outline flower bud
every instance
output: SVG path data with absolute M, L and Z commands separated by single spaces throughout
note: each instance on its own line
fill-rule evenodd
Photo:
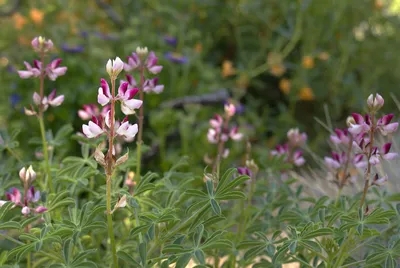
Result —
M 101 166 L 105 167 L 106 166 L 105 157 L 104 153 L 101 151 L 100 144 L 96 149 L 94 155 L 94 157 L 97 163 L 98 162 Z
M 225 112 L 228 117 L 232 117 L 235 114 L 236 110 L 235 106 L 231 103 L 227 103 L 229 104 L 225 104 L 224 108 L 225 110 Z
M 109 59 L 106 65 L 106 70 L 110 77 L 112 78 L 116 78 L 123 69 L 124 68 L 124 64 L 120 58 L 118 57 L 117 56 L 115 60 L 113 60 Z
M 27 170 L 25 167 L 20 170 L 19 174 L 20 178 L 24 184 L 30 185 L 36 178 L 36 174 L 32 167 L 33 166 L 29 166 Z
M 36 213 L 43 213 L 47 211 L 48 209 L 46 207 L 42 206 L 38 206 L 35 210 Z
M 355 120 L 352 116 L 348 116 L 350 117 L 347 117 L 346 121 L 346 125 L 349 127 L 351 127 L 351 126 L 356 124 Z
M 148 51 L 147 47 L 137 47 L 136 50 L 137 55 L 141 58 L 145 57 L 148 53 Z
M 50 40 L 46 40 L 44 37 L 40 36 L 34 38 L 31 43 L 33 48 L 36 52 L 47 52 L 53 48 L 53 42 Z
M 378 94 L 377 93 L 374 99 L 373 93 L 372 95 L 371 93 L 367 100 L 367 105 L 371 112 L 375 112 L 382 108 L 384 104 L 384 100 L 382 96 Z
M 30 208 L 26 206 L 24 206 L 21 211 L 21 212 L 23 215 L 27 215 L 30 214 Z

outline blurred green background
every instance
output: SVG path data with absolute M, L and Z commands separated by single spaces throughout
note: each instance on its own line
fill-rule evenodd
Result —
M 118 1 L 96 0 L 83 1 L 73 0 L 0 0 L 0 129 L 22 129 L 20 150 L 34 149 L 28 139 L 39 133 L 37 121 L 22 114 L 23 107 L 30 104 L 33 91 L 38 89 L 38 81 L 20 79 L 15 71 L 24 68 L 23 61 L 32 62 L 36 56 L 29 44 L 33 37 L 41 35 L 53 40 L 56 47 L 53 56 L 62 58 L 68 73 L 54 82 L 46 82 L 46 92 L 55 88 L 67 98 L 61 107 L 47 112 L 48 127 L 55 132 L 62 125 L 72 123 L 77 132 L 83 123 L 76 113 L 83 104 L 95 103 L 100 77 L 106 77 L 105 64 L 108 59 L 118 56 L 124 60 L 138 46 L 145 46 L 155 51 L 164 67 L 159 80 L 166 87 L 161 95 L 145 95 L 145 143 L 155 149 L 147 164 L 159 162 L 164 170 L 183 154 L 189 154 L 196 162 L 203 163 L 204 154 L 215 149 L 206 140 L 208 120 L 214 113 L 221 112 L 224 99 L 211 98 L 211 103 L 200 105 L 187 105 L 177 108 L 168 108 L 169 101 L 189 96 L 226 92 L 237 104 L 241 103 L 244 109 L 237 122 L 253 143 L 260 144 L 254 148 L 260 151 L 270 148 L 283 139 L 289 128 L 298 127 L 309 134 L 309 144 L 315 151 L 324 151 L 328 133 L 314 118 L 319 118 L 330 127 L 344 127 L 346 117 L 353 111 L 361 112 L 364 108 L 366 96 L 377 91 L 386 98 L 385 113 L 396 107 L 390 93 L 399 98 L 400 68 L 400 21 L 399 17 L 400 1 L 370 0 L 186 0 L 122 0 Z M 71 141 L 70 147 L 66 146 L 66 153 L 78 152 L 77 141 Z M 244 144 L 232 149 L 243 153 Z

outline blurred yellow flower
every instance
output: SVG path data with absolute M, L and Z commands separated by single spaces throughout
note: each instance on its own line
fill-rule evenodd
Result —
M 201 43 L 197 43 L 195 46 L 194 50 L 198 53 L 201 53 L 203 49 L 203 47 Z
M 300 99 L 306 101 L 310 101 L 314 100 L 314 95 L 312 89 L 309 87 L 304 87 L 300 89 L 299 96 Z
M 33 22 L 38 25 L 42 24 L 44 16 L 44 12 L 38 9 L 34 8 L 30 10 L 30 17 Z
M 7 58 L 3 56 L 3 57 L 0 58 L 0 66 L 4 67 L 8 65 L 9 63 L 9 62 L 8 58 Z
M 19 13 L 15 13 L 12 18 L 13 18 L 15 26 L 15 27 L 17 30 L 21 30 L 23 27 L 27 22 L 26 18 Z
M 136 174 L 132 171 L 131 170 L 128 174 L 128 178 L 132 180 L 134 179 L 135 175 Z
M 234 75 L 236 72 L 235 67 L 234 69 L 233 64 L 232 62 L 228 60 L 224 60 L 223 64 L 222 65 L 222 77 L 226 77 Z
M 310 56 L 304 56 L 302 60 L 302 66 L 306 69 L 310 69 L 314 68 L 315 64 L 314 63 L 314 58 Z
M 286 69 L 284 65 L 282 64 L 277 64 L 270 67 L 270 73 L 275 76 L 278 77 L 282 76 L 286 71 Z
M 320 53 L 319 52 L 318 58 L 321 60 L 325 61 L 329 59 L 330 58 L 330 54 L 328 52 L 324 51 Z
M 291 83 L 289 79 L 284 78 L 282 79 L 281 79 L 279 83 L 279 87 L 282 93 L 285 93 L 283 94 L 288 95 L 291 89 Z
M 384 5 L 383 1 L 381 0 L 375 0 L 374 5 L 375 9 L 378 10 L 382 9 Z

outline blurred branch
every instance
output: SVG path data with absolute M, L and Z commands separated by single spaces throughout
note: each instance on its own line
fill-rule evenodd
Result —
M 13 5 L 8 9 L 10 10 L 0 10 L 0 16 L 9 16 L 15 13 L 20 6 L 21 2 L 21 0 L 14 0 L 10 2 L 13 2 Z
M 95 0 L 95 1 L 99 8 L 103 9 L 104 11 L 107 15 L 113 22 L 115 24 L 120 28 L 123 28 L 124 25 L 122 20 L 117 12 L 108 4 L 101 0 Z
M 184 105 L 189 104 L 193 104 L 210 105 L 220 103 L 225 101 L 230 98 L 230 95 L 228 90 L 226 89 L 222 89 L 215 92 L 207 94 L 191 96 L 188 96 L 168 101 L 161 104 L 162 109 L 163 108 L 183 108 Z

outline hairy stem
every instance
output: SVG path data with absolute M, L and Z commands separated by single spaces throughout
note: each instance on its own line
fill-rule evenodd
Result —
M 40 86 L 40 98 L 41 102 L 39 106 L 39 112 L 38 116 L 41 133 L 42 142 L 43 150 L 43 155 L 45 163 L 45 167 L 47 175 L 47 185 L 50 191 L 50 192 L 54 192 L 54 190 L 53 186 L 50 166 L 49 159 L 48 147 L 46 138 L 44 120 L 44 111 L 45 107 L 43 103 L 44 95 L 44 79 L 46 74 L 45 67 L 45 63 L 44 58 L 45 54 L 43 51 L 40 53 L 41 63 Z
M 106 183 L 107 185 L 106 192 L 107 204 L 106 202 L 107 211 L 108 233 L 110 241 L 113 259 L 113 267 L 118 268 L 118 261 L 116 251 L 115 237 L 113 227 L 111 207 L 111 203 L 112 181 L 111 182 L 114 167 L 113 150 L 114 128 L 115 106 L 115 78 L 111 78 L 112 90 L 111 108 L 110 113 L 110 128 L 109 139 L 108 158 L 107 156 L 108 163 L 106 172 L 107 174 L 107 179 Z
M 138 139 L 137 140 L 137 160 L 135 177 L 135 181 L 139 184 L 141 177 L 141 147 L 143 136 L 143 130 L 144 110 L 144 105 L 142 102 L 142 104 L 139 111 Z M 140 86 L 139 90 L 140 95 L 140 99 L 143 103 L 144 97 L 144 91 L 143 93 L 144 85 L 144 67 L 140 67 Z
M 370 139 L 368 156 L 367 161 L 368 159 L 368 164 L 365 178 L 365 182 L 364 186 L 363 193 L 360 203 L 360 208 L 362 208 L 364 204 L 366 197 L 368 191 L 370 178 L 371 170 L 371 166 L 370 159 L 372 155 L 373 151 L 374 135 L 375 130 L 374 121 L 374 114 L 371 114 L 371 120 Z

